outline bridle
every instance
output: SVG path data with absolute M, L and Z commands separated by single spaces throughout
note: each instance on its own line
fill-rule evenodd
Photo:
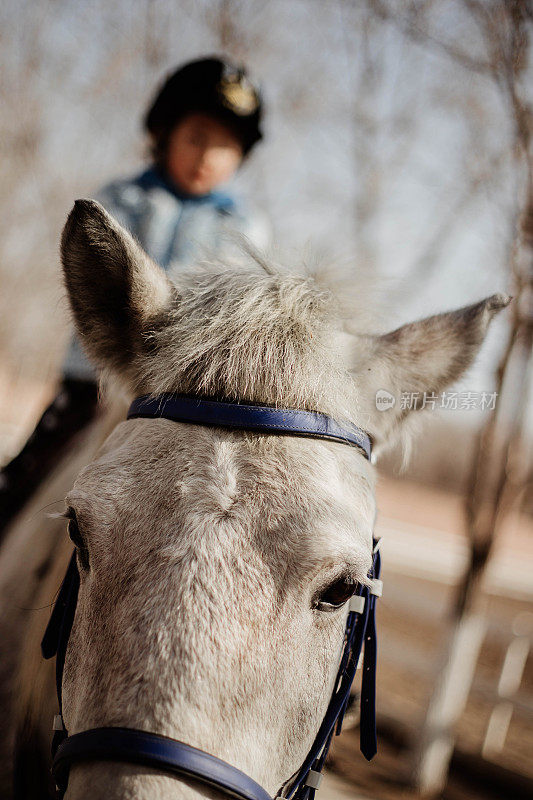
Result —
M 52 770 L 60 798 L 66 793 L 70 765 L 82 761 L 117 761 L 147 766 L 176 776 L 189 777 L 240 800 L 272 800 L 266 790 L 241 771 L 218 758 L 177 740 L 154 733 L 128 728 L 95 728 L 69 736 L 62 719 L 62 680 L 67 647 L 76 609 L 80 581 L 75 552 L 71 559 L 41 644 L 44 659 L 56 656 L 56 684 L 60 713 L 54 718 L 53 759 Z M 324 718 L 311 748 L 299 770 L 281 788 L 277 796 L 292 800 L 313 800 L 321 779 L 321 773 L 333 736 L 340 732 L 364 641 L 364 654 L 361 690 L 360 745 L 364 756 L 370 761 L 377 751 L 375 715 L 376 640 L 375 607 L 377 597 L 381 595 L 379 543 L 374 540 L 373 564 L 369 574 L 368 586 L 359 584 L 349 603 L 343 650 L 332 696 Z M 355 426 L 342 426 L 329 416 L 316 412 L 223 402 L 166 394 L 153 397 L 143 396 L 133 401 L 127 418 L 161 418 L 188 423 L 240 429 L 270 434 L 312 437 L 330 440 L 356 447 L 370 461 L 372 441 L 366 432 Z
M 76 609 L 80 581 L 75 553 L 73 553 L 40 647 L 44 658 L 56 657 L 56 684 L 60 713 L 54 718 L 53 759 L 52 770 L 60 799 L 67 790 L 69 770 L 73 763 L 92 761 L 113 761 L 147 766 L 175 776 L 194 779 L 239 800 L 272 800 L 265 789 L 240 770 L 216 757 L 180 741 L 154 733 L 129 728 L 111 727 L 94 728 L 69 736 L 62 718 L 62 680 L 67 647 Z M 321 773 L 333 736 L 340 733 L 350 696 L 350 691 L 364 645 L 364 653 L 361 689 L 360 744 L 363 756 L 370 760 L 377 750 L 375 714 L 376 642 L 375 610 L 376 600 L 381 594 L 379 541 L 374 540 L 373 562 L 367 585 L 358 584 L 356 592 L 349 600 L 343 650 L 332 696 L 323 720 L 312 746 L 300 768 L 279 790 L 277 797 L 289 800 L 313 800 L 321 779 Z M 207 400 L 170 394 L 138 397 L 129 408 L 128 418 L 161 418 L 188 423 L 253 431 L 269 434 L 311 437 L 330 440 L 356 447 L 369 461 L 371 457 L 371 439 L 366 432 L 355 426 L 343 426 L 329 416 L 316 412 Z

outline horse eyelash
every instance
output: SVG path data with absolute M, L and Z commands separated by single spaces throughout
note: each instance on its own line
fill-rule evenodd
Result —
M 72 514 L 70 509 L 60 512 L 47 512 L 46 517 L 50 519 L 63 519 L 63 518 L 68 520 L 72 519 Z
M 49 512 L 46 516 L 51 519 L 61 519 L 72 520 L 76 518 L 75 512 L 73 508 L 70 507 L 61 512 Z

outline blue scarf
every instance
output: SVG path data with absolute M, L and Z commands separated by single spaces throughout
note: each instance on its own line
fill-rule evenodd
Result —
M 221 211 L 230 214 L 234 212 L 236 207 L 234 199 L 227 193 L 220 191 L 215 191 L 202 195 L 192 195 L 185 192 L 178 187 L 166 174 L 161 167 L 154 165 L 143 172 L 136 181 L 139 185 L 146 189 L 158 187 L 163 189 L 177 198 L 180 202 L 201 205 L 212 205 Z

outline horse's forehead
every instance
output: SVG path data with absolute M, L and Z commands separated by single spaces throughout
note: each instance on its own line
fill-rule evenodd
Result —
M 256 436 L 200 426 L 185 425 L 162 419 L 140 420 L 121 423 L 109 438 L 97 458 L 79 477 L 71 496 L 80 496 L 86 505 L 93 505 L 92 516 L 112 517 L 116 513 L 143 520 L 148 513 L 155 523 L 163 523 L 167 517 L 196 528 L 203 518 L 214 523 L 233 518 L 260 536 L 290 530 L 292 547 L 299 540 L 309 539 L 319 549 L 328 544 L 329 550 L 348 548 L 355 544 L 370 545 L 374 508 L 374 476 L 363 457 L 354 449 L 343 445 L 293 437 Z M 285 544 L 283 536 L 270 538 L 270 546 Z

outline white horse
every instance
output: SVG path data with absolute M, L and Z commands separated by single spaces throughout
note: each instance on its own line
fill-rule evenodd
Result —
M 183 740 L 236 766 L 274 794 L 300 766 L 316 734 L 332 693 L 347 612 L 346 587 L 365 580 L 371 563 L 375 470 L 356 449 L 320 440 L 268 435 L 154 419 L 135 419 L 118 423 L 94 457 L 95 444 L 117 420 L 103 422 L 65 471 L 74 473 L 85 463 L 66 499 L 70 535 L 76 547 L 82 583 L 63 678 L 63 715 L 70 734 L 103 725 L 138 728 Z M 96 365 L 119 381 L 128 397 L 168 392 L 320 411 L 369 431 L 377 456 L 395 436 L 409 411 L 397 403 L 386 411 L 376 409 L 376 392 L 438 392 L 459 377 L 472 362 L 494 313 L 509 301 L 499 294 L 469 307 L 416 322 L 382 336 L 348 334 L 334 296 L 311 277 L 296 276 L 256 263 L 245 269 L 210 267 L 183 275 L 174 284 L 97 202 L 77 201 L 61 238 L 65 280 L 79 335 Z M 41 519 L 12 529 L 0 558 L 1 631 L 7 649 L 3 658 L 4 784 L 7 788 L 14 751 L 19 797 L 44 798 L 46 751 L 55 703 L 52 671 L 39 659 L 39 641 L 68 557 L 69 544 L 54 526 L 43 533 Z M 95 762 L 72 766 L 66 800 L 159 800 L 220 796 L 199 784 L 128 764 Z M 65 474 L 55 477 L 58 492 Z

